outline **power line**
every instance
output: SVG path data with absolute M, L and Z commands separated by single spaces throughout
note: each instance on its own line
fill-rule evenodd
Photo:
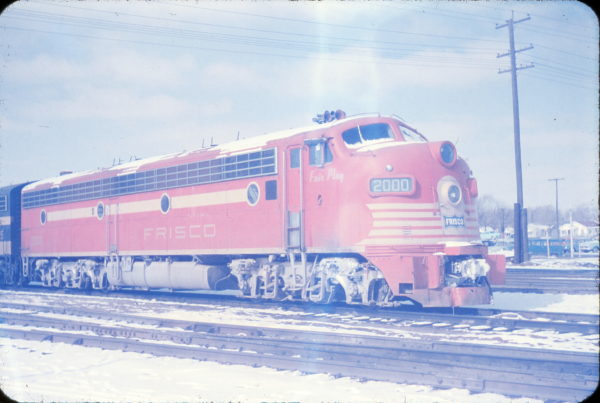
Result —
M 536 61 L 539 60 L 547 62 L 548 64 L 554 66 L 553 68 L 558 69 L 565 71 L 576 71 L 570 68 L 573 66 L 563 63 L 536 55 L 535 57 Z M 598 70 L 597 68 L 593 71 L 585 69 L 580 64 L 576 67 L 581 73 L 581 75 L 587 75 L 596 79 L 598 75 Z M 538 62 L 537 65 L 544 65 Z
M 597 58 L 594 58 L 586 56 L 582 56 L 582 55 L 567 51 L 550 47 L 543 45 L 541 45 L 536 42 L 536 44 L 535 42 L 537 48 L 541 48 L 549 50 L 576 57 L 586 59 L 597 62 Z
M 578 72 L 553 66 L 548 64 L 537 62 L 536 61 L 536 66 L 538 67 L 542 67 L 550 70 L 555 74 L 573 77 L 574 79 L 590 77 L 590 75 L 588 74 Z
M 447 44 L 404 43 L 395 41 L 379 41 L 360 38 L 336 37 L 293 32 L 261 29 L 220 24 L 215 24 L 190 20 L 186 20 L 170 18 L 149 16 L 123 12 L 118 12 L 118 16 L 127 16 L 135 18 L 149 19 L 168 22 L 172 22 L 188 24 L 209 26 L 219 28 L 258 32 L 272 34 L 313 38 L 321 42 L 324 40 L 334 40 L 369 43 L 410 46 L 413 46 L 421 48 L 426 47 L 447 49 L 452 48 L 460 49 L 465 48 L 471 51 L 492 51 L 492 48 L 454 46 Z M 315 25 L 326 25 L 347 27 L 372 31 L 393 32 L 404 34 L 432 36 L 451 40 L 455 39 L 472 40 L 492 42 L 497 42 L 499 41 L 480 38 L 454 36 L 401 31 L 385 30 L 325 23 L 314 21 L 262 15 L 258 14 L 227 10 L 219 10 L 203 7 L 197 7 L 175 3 L 168 4 L 182 7 L 195 8 L 216 12 L 247 15 L 278 20 L 290 20 L 308 23 Z M 37 3 L 51 6 L 81 10 L 111 15 L 115 15 L 117 11 L 101 10 L 91 10 L 87 8 L 63 4 L 49 3 Z M 596 59 L 571 52 L 535 43 L 536 47 L 594 61 L 598 60 Z M 453 11 L 454 13 L 474 16 L 473 14 L 461 12 Z M 74 17 L 70 16 L 70 18 L 86 18 L 84 17 Z
M 246 12 L 229 10 L 221 10 L 212 8 L 186 4 L 178 3 L 169 3 L 170 6 L 183 7 L 212 12 L 246 16 L 288 22 L 292 22 L 303 23 L 318 26 L 327 26 L 355 30 L 371 32 L 379 32 L 388 34 L 392 33 L 394 34 L 409 35 L 429 37 L 444 39 L 473 40 L 490 42 L 495 43 L 499 41 L 495 40 L 471 37 L 456 36 L 428 33 L 417 32 L 377 28 L 373 28 L 355 25 L 336 24 L 310 20 L 285 17 L 280 17 Z
M 376 43 L 393 44 L 395 47 L 377 46 L 366 46 L 357 44 L 355 40 L 346 38 L 332 38 L 338 40 L 344 40 L 345 43 L 323 42 L 324 37 L 314 36 L 319 42 L 302 41 L 282 39 L 220 33 L 219 32 L 201 31 L 187 29 L 164 27 L 153 25 L 108 21 L 84 17 L 75 17 L 66 15 L 38 12 L 22 12 L 11 16 L 16 18 L 47 23 L 52 23 L 51 18 L 56 18 L 57 23 L 64 25 L 82 26 L 88 28 L 119 30 L 128 32 L 170 35 L 177 37 L 200 38 L 216 40 L 221 39 L 227 41 L 237 41 L 260 46 L 283 46 L 287 48 L 290 46 L 301 47 L 312 50 L 319 46 L 326 47 L 340 48 L 345 46 L 357 49 L 362 49 L 388 51 L 414 51 L 421 50 L 425 47 L 441 48 L 446 51 L 449 46 L 414 43 L 402 43 L 386 41 L 381 42 L 375 41 L 368 41 Z M 476 54 L 472 48 L 467 48 L 472 54 Z M 455 47 L 460 50 L 464 47 Z
M 404 11 L 415 12 L 423 12 L 429 15 L 438 15 L 450 18 L 465 20 L 495 21 L 496 18 L 489 17 L 457 10 L 455 9 L 441 8 L 437 3 L 435 9 L 420 7 L 416 10 L 410 7 L 415 3 L 410 3 L 407 8 L 404 3 L 402 7 L 392 6 L 385 4 L 381 4 L 380 6 Z M 550 35 L 578 41 L 582 40 L 581 34 L 567 31 L 563 29 L 557 31 L 556 26 L 549 27 L 535 24 L 530 27 L 524 27 L 524 29 L 533 32 L 543 33 L 545 35 Z M 569 23 L 563 20 L 543 16 L 540 18 L 543 18 L 562 23 L 577 26 L 578 28 L 591 29 L 583 26 Z M 505 9 L 493 8 L 493 9 L 503 12 L 507 11 Z M 470 7 L 476 3 L 469 3 Z M 531 15 L 540 15 L 538 14 L 528 13 Z M 592 38 L 587 39 L 592 40 Z
M 563 19 L 556 18 L 548 16 L 544 14 L 528 12 L 527 14 L 540 19 L 544 19 L 563 24 L 585 29 L 591 29 L 593 28 L 582 26 L 580 24 L 572 23 Z M 485 9 L 494 10 L 498 11 L 502 13 L 506 13 L 506 8 L 502 8 L 490 6 L 488 2 L 477 1 L 468 3 L 473 7 L 477 7 Z M 542 3 L 535 3 L 538 4 L 544 4 Z
M 416 10 L 409 7 L 416 3 L 403 3 L 402 7 L 394 6 L 384 3 L 379 3 L 378 6 L 399 10 L 413 12 L 422 12 L 420 10 L 426 14 L 437 15 L 464 20 L 471 20 L 475 19 L 484 20 L 488 22 L 497 20 L 490 17 L 468 13 L 445 9 L 441 13 L 438 7 L 434 10 L 422 7 L 421 7 Z M 451 15 L 453 14 L 459 14 L 457 15 Z M 406 7 L 408 4 L 408 8 Z
M 236 54 L 247 54 L 257 56 L 264 56 L 284 58 L 307 59 L 325 61 L 348 62 L 362 64 L 367 63 L 366 59 L 348 59 L 333 57 L 320 57 L 309 55 L 282 54 L 241 50 L 236 50 L 220 48 L 212 48 L 188 45 L 177 44 L 173 44 L 118 38 L 112 38 L 90 35 L 41 30 L 3 25 L 2 28 L 24 31 L 83 38 L 106 40 L 110 41 L 160 46 L 175 48 L 181 48 L 201 50 L 210 52 L 214 52 Z M 429 64 L 427 59 L 422 62 L 416 61 L 410 61 L 394 62 L 383 60 L 377 60 L 377 64 L 381 65 L 412 66 L 436 67 L 442 64 L 455 65 L 470 68 L 482 69 L 483 65 L 462 65 L 460 59 L 456 59 L 455 63 L 451 60 L 440 63 L 440 59 L 431 57 Z
M 128 32 L 132 34 L 149 35 L 223 43 L 229 43 L 239 46 L 248 46 L 265 47 L 272 49 L 284 50 L 284 53 L 264 52 L 252 52 L 245 49 L 241 50 L 170 44 L 151 41 L 120 38 L 108 38 L 100 36 L 30 29 L 30 32 L 36 32 L 77 37 L 136 43 L 159 46 L 184 47 L 208 51 L 280 57 L 303 58 L 325 60 L 322 56 L 316 57 L 305 53 L 318 52 L 332 53 L 349 50 L 355 53 L 376 51 L 381 58 L 398 58 L 411 57 L 411 61 L 400 63 L 404 65 L 426 66 L 453 65 L 468 68 L 483 68 L 491 65 L 492 61 L 486 55 L 485 48 L 465 47 L 431 44 L 365 40 L 354 38 L 328 37 L 317 35 L 259 29 L 218 24 L 208 24 L 200 22 L 148 16 L 120 12 L 121 16 L 125 15 L 130 17 L 208 26 L 222 28 L 318 39 L 319 43 L 308 40 L 293 40 L 286 38 L 240 35 L 228 33 L 178 28 L 69 15 L 41 11 L 21 10 L 13 8 L 10 17 L 41 23 L 67 25 L 100 30 Z M 581 67 L 575 71 L 562 64 L 545 59 L 548 63 L 536 63 L 549 73 L 554 73 L 554 78 L 570 79 L 559 75 L 584 77 Z M 331 56 L 328 60 L 356 63 L 360 61 Z M 470 52 L 464 56 L 448 50 L 454 48 Z M 424 47 L 430 47 L 437 53 L 431 54 L 422 52 Z M 105 10 L 91 10 L 107 14 L 114 14 L 114 12 Z M 383 46 L 364 46 L 365 43 L 385 44 Z M 5 26 L 9 29 L 27 30 L 27 28 Z M 381 64 L 398 64 L 391 61 L 386 61 Z M 70 8 L 81 9 L 81 7 L 64 6 Z M 539 47 L 555 50 L 544 46 L 535 44 Z M 366 53 L 369 58 L 374 56 L 370 53 Z M 437 47 L 443 47 L 439 53 Z M 297 54 L 302 51 L 303 57 Z M 535 59 L 544 60 L 541 56 Z M 52 6 L 63 6 L 56 4 Z
M 540 73 L 540 71 L 536 71 L 529 75 L 529 77 L 535 79 L 546 82 L 553 82 L 553 83 L 567 86 L 586 90 L 597 91 L 598 89 L 568 81 L 564 81 L 559 75 L 559 77 L 547 74 Z
M 594 39 L 590 38 L 583 37 L 579 34 L 571 34 L 566 32 L 558 31 L 554 29 L 547 29 L 533 26 L 535 27 L 528 27 L 523 30 L 531 32 L 540 33 L 546 36 L 551 36 L 579 42 L 583 41 L 587 41 L 591 43 Z

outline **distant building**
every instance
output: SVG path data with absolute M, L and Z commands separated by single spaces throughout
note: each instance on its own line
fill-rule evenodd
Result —
M 582 221 L 581 224 L 585 225 L 588 228 L 590 236 L 588 237 L 593 238 L 597 238 L 599 237 L 600 229 L 598 222 L 586 222 Z
M 547 225 L 537 224 L 528 224 L 528 238 L 547 238 L 551 233 L 550 231 L 551 227 Z
M 576 221 L 571 222 L 573 223 L 567 223 L 560 226 L 560 234 L 561 238 L 569 238 L 572 231 L 572 233 L 574 238 L 588 238 L 597 236 L 598 232 L 597 227 L 589 227 L 583 224 Z

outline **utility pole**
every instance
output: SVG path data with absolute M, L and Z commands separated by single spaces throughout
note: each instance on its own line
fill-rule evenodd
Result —
M 527 221 L 527 210 L 523 208 L 522 168 L 521 163 L 520 130 L 517 78 L 517 71 L 533 67 L 533 64 L 516 66 L 516 53 L 532 49 L 532 44 L 528 47 L 516 50 L 514 40 L 514 25 L 529 20 L 531 16 L 518 20 L 514 21 L 514 10 L 510 19 L 504 24 L 500 25 L 496 24 L 496 29 L 507 27 L 509 35 L 509 44 L 510 48 L 508 52 L 503 54 L 498 54 L 497 58 L 510 56 L 511 65 L 510 69 L 499 70 L 499 74 L 511 72 L 512 82 L 513 115 L 514 129 L 515 166 L 516 170 L 517 196 L 517 202 L 514 206 L 515 217 L 514 222 L 514 259 L 515 263 L 521 263 L 527 260 L 528 256 Z
M 565 179 L 563 178 L 550 178 L 552 179 L 548 179 L 548 181 L 554 181 L 555 183 L 555 204 L 556 224 L 556 228 L 557 238 L 560 239 L 559 215 L 558 198 L 558 181 L 563 180 Z

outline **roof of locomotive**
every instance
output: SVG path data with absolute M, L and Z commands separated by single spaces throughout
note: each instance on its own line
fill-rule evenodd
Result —
M 204 148 L 168 154 L 145 158 L 105 168 L 70 173 L 33 182 L 23 188 L 24 192 L 56 187 L 63 185 L 77 183 L 81 180 L 89 180 L 91 176 L 97 179 L 123 175 L 140 171 L 157 168 L 161 161 L 174 160 L 183 160 L 187 158 L 195 160 L 194 156 L 202 155 L 208 158 L 217 158 L 230 156 L 243 152 L 248 152 L 261 149 L 266 146 L 269 142 L 283 139 L 297 135 L 314 132 L 321 132 L 335 126 L 349 121 L 367 118 L 375 118 L 379 117 L 388 119 L 392 118 L 405 124 L 403 120 L 396 116 L 385 116 L 378 114 L 362 114 L 350 116 L 345 118 L 324 123 L 274 132 Z

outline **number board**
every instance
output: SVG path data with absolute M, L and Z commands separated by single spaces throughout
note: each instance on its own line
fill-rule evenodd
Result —
M 401 177 L 399 178 L 374 178 L 370 180 L 370 191 L 373 193 L 383 193 L 406 194 L 411 194 L 414 192 L 413 179 L 409 177 Z

